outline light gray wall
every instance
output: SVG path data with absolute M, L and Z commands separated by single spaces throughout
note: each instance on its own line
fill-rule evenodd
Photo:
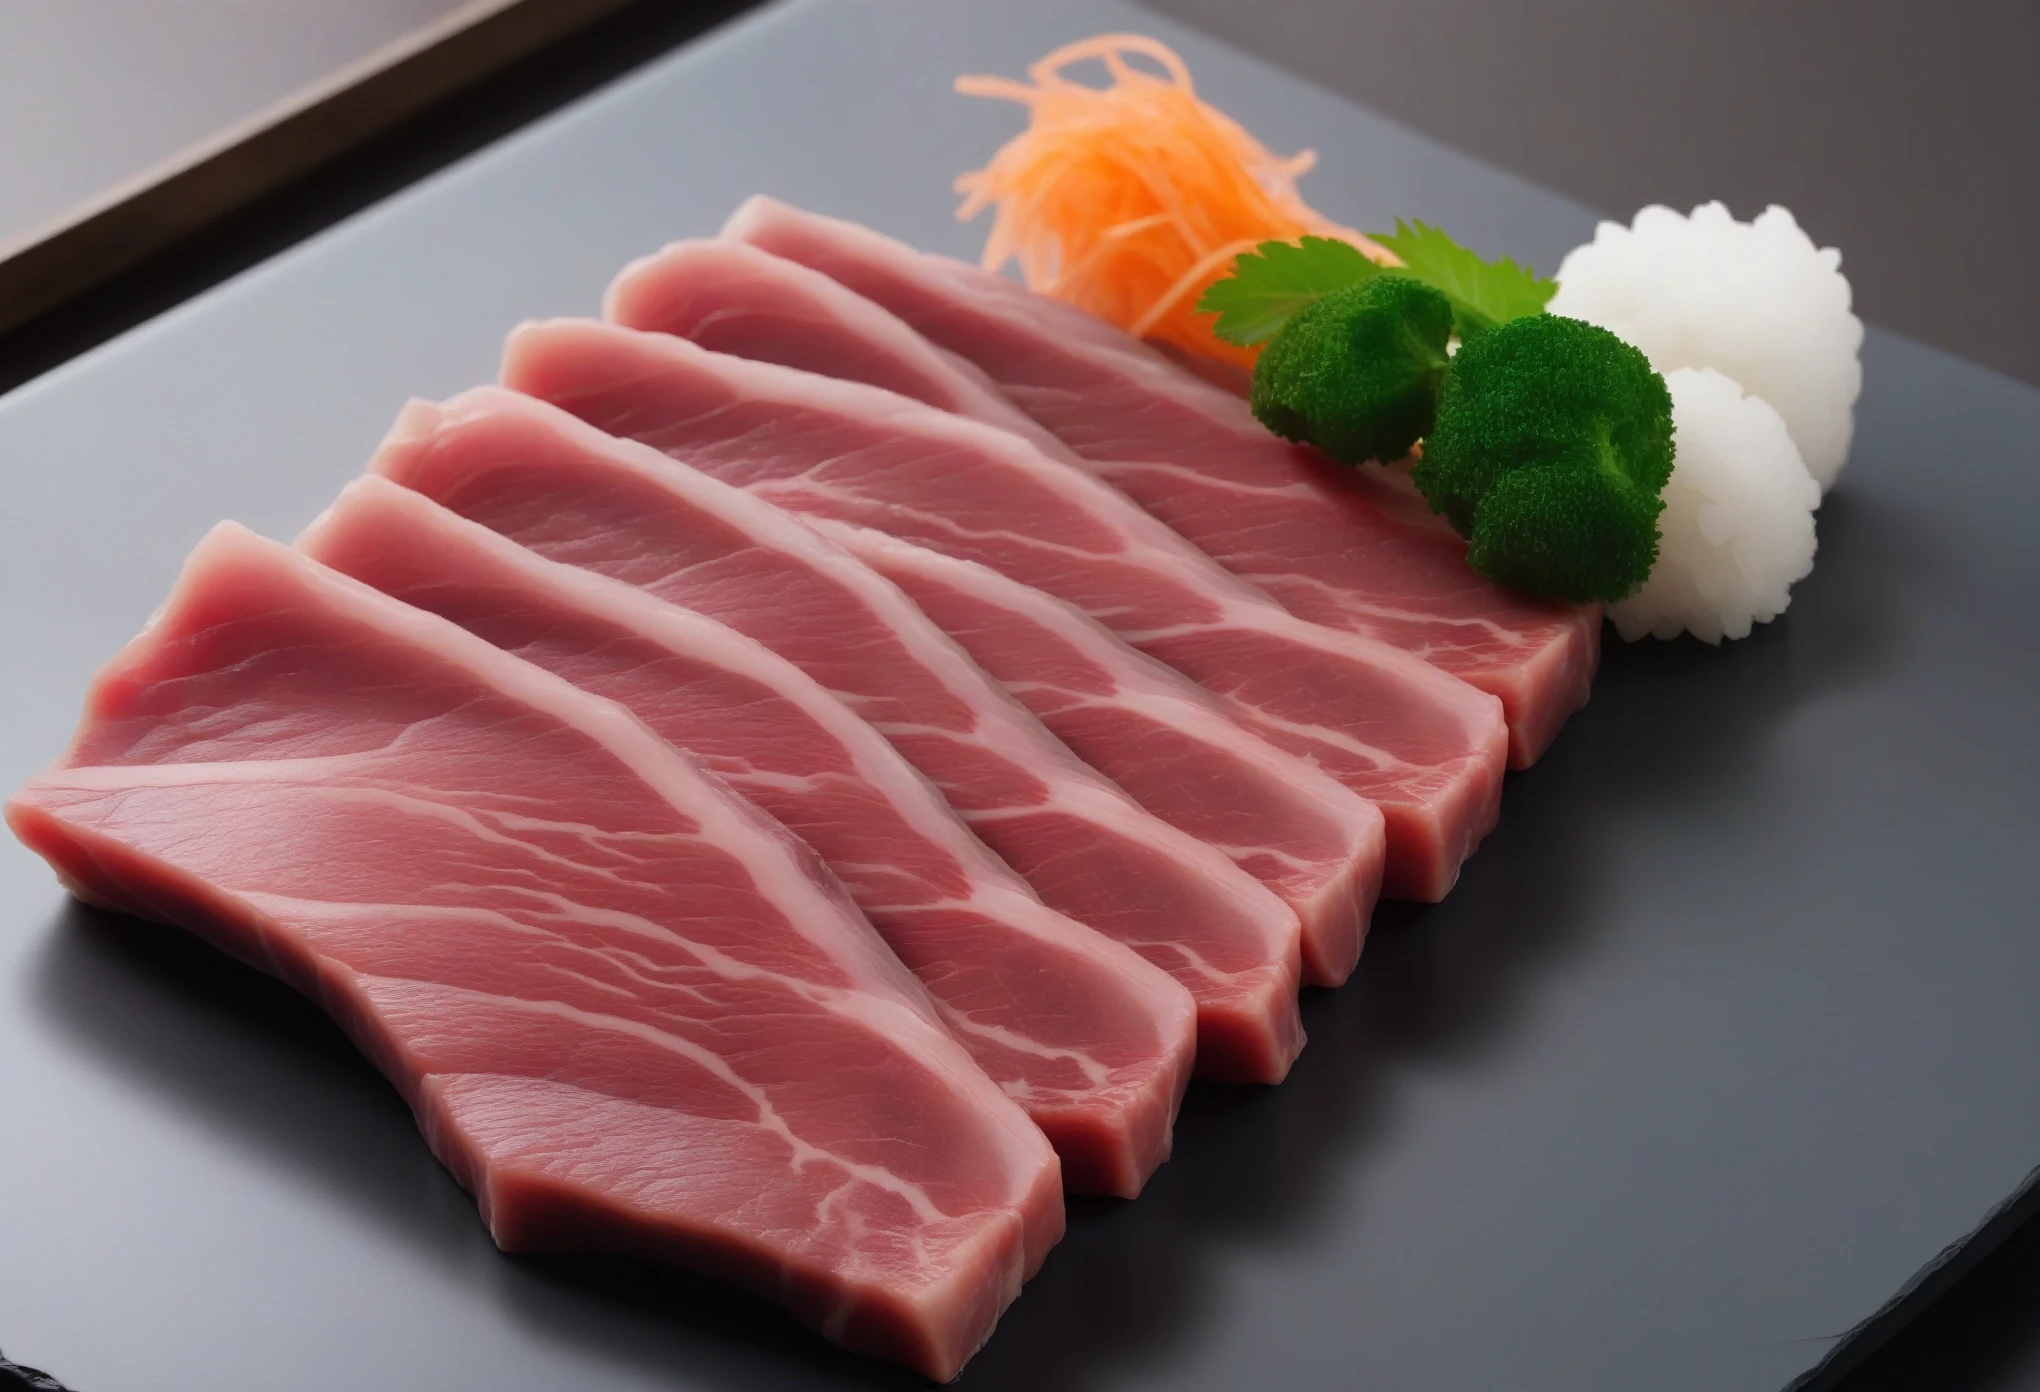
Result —
M 7 241 L 378 48 L 460 7 L 465 0 L 0 0 L 0 241 Z

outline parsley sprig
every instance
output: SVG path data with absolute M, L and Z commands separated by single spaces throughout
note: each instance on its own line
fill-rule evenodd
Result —
M 1306 234 L 1299 245 L 1278 241 L 1263 242 L 1255 251 L 1238 256 L 1233 273 L 1211 284 L 1197 303 L 1198 312 L 1219 314 L 1212 331 L 1221 339 L 1242 347 L 1270 341 L 1293 316 L 1323 296 L 1379 275 L 1382 269 L 1350 242 Z
M 1439 229 L 1419 221 L 1397 220 L 1395 232 L 1369 235 L 1405 263 L 1399 267 L 1382 267 L 1344 240 L 1305 235 L 1299 245 L 1272 240 L 1237 258 L 1233 273 L 1209 286 L 1197 304 L 1199 312 L 1218 314 L 1213 333 L 1227 342 L 1248 347 L 1271 340 L 1295 315 L 1324 296 L 1386 274 L 1406 275 L 1442 292 L 1453 306 L 1454 332 L 1464 342 L 1509 320 L 1540 312 L 1557 287 L 1509 258 L 1486 261 Z
M 1401 270 L 1443 292 L 1453 304 L 1456 333 L 1463 342 L 1514 319 L 1540 313 L 1556 291 L 1556 283 L 1505 257 L 1488 262 L 1438 229 L 1419 221 L 1398 219 L 1394 233 L 1370 235 L 1372 239 L 1395 254 L 1404 264 Z

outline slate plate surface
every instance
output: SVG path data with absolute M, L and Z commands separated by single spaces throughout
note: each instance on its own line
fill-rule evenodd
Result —
M 1612 645 L 1592 701 L 1537 769 L 1511 779 L 1502 824 L 1444 906 L 1385 911 L 1355 982 L 1306 1003 L 1312 1044 L 1282 1089 L 1193 1092 L 1173 1159 L 1138 1203 L 1079 1205 L 1070 1236 L 960 1383 L 968 1389 L 1773 1390 L 1794 1379 L 2016 1189 L 2040 1156 L 2040 938 L 2031 906 L 2040 595 L 2040 394 L 1890 336 L 1872 334 L 1854 463 L 1821 515 L 1821 564 L 1785 619 L 1740 645 Z M 1129 7 L 1114 4 L 818 0 L 763 11 L 0 401 L 0 781 L 10 786 L 61 748 L 90 672 L 142 623 L 202 530 L 223 514 L 288 538 L 351 476 L 407 394 L 447 394 L 490 375 L 500 334 L 521 316 L 590 311 L 615 267 L 671 237 L 709 232 L 742 195 L 761 189 L 966 255 L 981 233 L 952 223 L 947 183 L 1015 127 L 1014 112 L 948 94 L 957 71 L 1014 71 L 1059 41 L 1108 28 L 1149 28 L 1180 44 L 1207 92 L 1281 150 L 1316 144 L 1315 202 L 1362 227 L 1411 214 L 1543 267 L 1591 230 L 1590 214 Z M 498 1392 L 912 1387 L 913 1378 L 837 1354 L 764 1306 L 686 1277 L 625 1263 L 502 1258 L 386 1086 L 307 1005 L 173 933 L 67 905 L 41 865 L 8 841 L 0 857 L 0 1347 L 88 1392 Z

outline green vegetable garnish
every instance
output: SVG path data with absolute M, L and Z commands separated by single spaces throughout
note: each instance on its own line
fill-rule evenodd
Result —
M 1208 287 L 1195 306 L 1198 312 L 1219 314 L 1212 331 L 1221 340 L 1248 347 L 1272 339 L 1295 314 L 1325 295 L 1380 275 L 1383 270 L 1348 241 L 1305 235 L 1299 245 L 1278 241 L 1263 242 L 1255 251 L 1238 256 L 1233 271 Z
M 1207 289 L 1196 308 L 1218 316 L 1213 333 L 1241 347 L 1267 343 L 1255 367 L 1250 402 L 1257 417 L 1279 436 L 1311 444 L 1347 464 L 1400 459 L 1421 438 L 1426 444 L 1413 478 L 1426 497 L 1469 542 L 1470 564 L 1496 582 L 1549 599 L 1614 602 L 1637 590 L 1656 563 L 1661 497 L 1673 460 L 1670 395 L 1644 355 L 1603 329 L 1543 312 L 1556 287 L 1508 258 L 1487 262 L 1433 226 L 1398 220 L 1395 233 L 1374 235 L 1405 264 L 1384 269 L 1345 241 L 1305 236 L 1299 246 L 1273 241 L 1237 258 L 1233 272 Z M 1454 334 L 1461 344 L 1456 358 L 1446 352 Z
M 1400 273 L 1411 275 L 1442 291 L 1452 301 L 1457 334 L 1463 343 L 1508 321 L 1542 312 L 1557 286 L 1507 257 L 1488 262 L 1441 231 L 1420 221 L 1397 220 L 1395 233 L 1369 234 L 1371 239 L 1390 250 L 1405 263 Z
M 1468 558 L 1477 571 L 1504 585 L 1539 596 L 1579 602 L 1620 600 L 1643 584 L 1656 558 L 1662 491 L 1671 473 L 1674 452 L 1670 393 L 1643 353 L 1604 329 L 1570 318 L 1539 314 L 1509 321 L 1464 343 L 1447 374 L 1414 481 L 1427 499 L 1471 544 Z
M 1254 414 L 1277 435 L 1314 445 L 1344 464 L 1400 459 L 1430 430 L 1449 360 L 1446 349 L 1453 327 L 1453 308 L 1445 294 L 1403 275 L 1380 274 L 1319 297 L 1289 318 L 1255 364 L 1250 401 Z
M 1446 294 L 1453 307 L 1455 331 L 1463 341 L 1511 319 L 1540 312 L 1557 287 L 1507 258 L 1488 262 L 1425 222 L 1397 220 L 1395 233 L 1373 234 L 1373 239 L 1396 254 L 1406 265 L 1392 268 L 1375 264 L 1348 241 L 1305 235 L 1299 245 L 1272 240 L 1237 258 L 1232 272 L 1207 288 L 1196 305 L 1198 312 L 1218 314 L 1212 330 L 1218 338 L 1243 347 L 1271 340 L 1292 317 L 1327 294 L 1386 275 L 1401 275 L 1421 281 Z

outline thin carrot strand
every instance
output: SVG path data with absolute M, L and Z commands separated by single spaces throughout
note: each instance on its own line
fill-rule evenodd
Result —
M 1377 260 L 1394 261 L 1386 251 L 1307 205 L 1295 183 L 1316 161 L 1311 150 L 1278 158 L 1232 120 L 1197 97 L 1187 65 L 1169 47 L 1146 35 L 1106 34 L 1064 45 L 1030 65 L 1025 83 L 987 74 L 957 78 L 959 93 L 1017 102 L 1029 110 L 1029 128 L 1002 147 L 984 167 L 956 179 L 960 220 L 995 209 L 982 263 L 994 272 L 1015 261 L 1027 285 L 1140 334 L 1156 337 L 1203 356 L 1250 366 L 1257 351 L 1226 344 L 1211 335 L 1211 317 L 1194 311 L 1202 289 L 1230 270 L 1239 253 L 1267 240 L 1296 240 L 1306 234 L 1344 238 Z M 1068 70 L 1086 62 L 1102 63 L 1109 84 L 1100 88 L 1075 79 Z

